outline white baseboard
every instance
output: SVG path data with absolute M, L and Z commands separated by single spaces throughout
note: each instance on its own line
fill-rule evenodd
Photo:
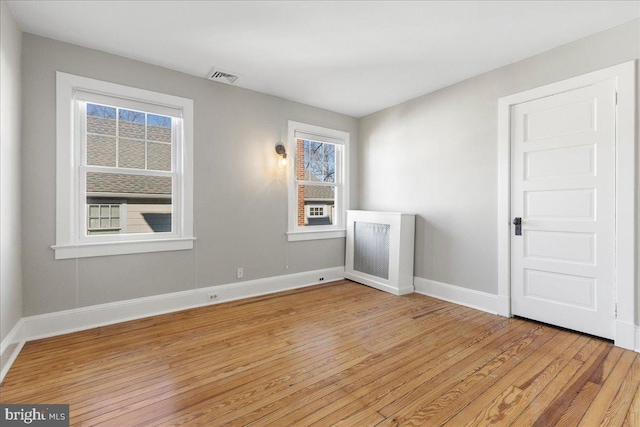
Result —
M 80 308 L 41 315 L 26 317 L 20 320 L 0 344 L 0 382 L 2 381 L 25 343 L 29 341 L 157 315 L 278 292 L 344 279 L 344 266 L 325 269 L 209 287 L 192 290 Z M 498 296 L 418 277 L 414 277 L 415 292 L 494 314 L 498 312 Z M 625 344 L 640 353 L 640 326 L 633 325 L 635 332 L 635 343 Z M 213 303 L 208 300 L 208 293 L 215 293 L 219 296 Z
M 498 295 L 497 298 L 497 314 L 504 317 L 511 317 L 511 313 L 510 298 L 507 296 L 502 295 Z
M 26 341 L 24 334 L 24 323 L 23 319 L 20 319 L 5 338 L 0 344 L 0 383 L 1 383 L 20 352 Z
M 258 296 L 344 279 L 344 266 L 293 274 L 246 281 L 142 298 L 103 304 L 22 318 L 1 345 L 2 367 L 2 380 L 9 369 L 25 342 L 93 328 L 182 310 Z M 213 301 L 209 301 L 209 293 L 217 293 L 217 298 Z M 7 355 L 5 363 L 5 350 L 13 352 Z
M 498 302 L 498 296 L 483 292 L 464 288 L 452 285 L 418 277 L 414 277 L 415 292 L 418 293 L 454 303 L 487 312 L 493 314 L 497 314 Z
M 510 317 L 509 299 L 506 297 L 489 294 L 427 279 L 416 277 L 414 279 L 415 292 L 458 304 L 481 310 L 490 313 Z M 616 334 L 615 345 L 619 347 L 640 352 L 640 326 L 618 320 L 616 322 Z
M 409 286 L 401 287 L 397 288 L 386 284 L 380 281 L 373 279 L 372 276 L 367 275 L 366 278 L 359 274 L 355 274 L 344 271 L 344 278 L 348 279 L 361 284 L 372 287 L 376 289 L 390 293 L 397 296 L 409 294 L 414 292 L 414 286 Z
M 637 327 L 631 322 L 626 322 L 616 318 L 615 325 L 615 335 L 614 342 L 616 346 L 626 349 L 631 350 L 636 350 L 638 342 L 636 338 L 637 334 Z
M 142 298 L 97 305 L 24 318 L 26 341 L 49 337 L 131 320 L 193 308 L 273 293 L 341 279 L 344 277 L 344 267 L 326 269 L 246 281 Z M 214 301 L 209 301 L 208 293 L 216 293 L 219 297 Z M 321 276 L 325 281 L 318 281 Z

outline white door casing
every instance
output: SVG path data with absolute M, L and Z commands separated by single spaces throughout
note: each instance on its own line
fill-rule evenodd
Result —
M 594 85 L 511 106 L 511 215 L 522 219 L 521 235 L 515 235 L 515 224 L 511 236 L 511 309 L 513 314 L 610 339 L 614 337 L 615 240 L 615 81 L 611 79 Z
M 614 258 L 615 266 L 614 301 L 617 306 L 617 316 L 614 323 L 613 338 L 616 346 L 640 351 L 640 342 L 635 343 L 635 329 L 637 289 L 636 278 L 636 139 L 636 60 L 505 97 L 499 99 L 498 195 L 498 315 L 511 316 L 512 293 L 511 288 L 511 239 L 513 231 L 511 205 L 511 111 L 513 106 L 612 80 L 617 90 L 615 137 L 615 192 L 614 196 L 615 214 L 615 244 Z M 547 247 L 544 238 L 533 242 L 531 249 L 539 252 Z M 544 165 L 537 173 L 541 173 L 555 166 L 550 162 L 537 162 Z M 582 253 L 573 253 L 572 257 L 588 257 L 583 249 Z M 563 255 L 554 245 L 550 250 L 556 250 L 555 255 Z M 538 285 L 544 285 L 544 279 Z M 584 157 L 587 153 L 578 154 Z

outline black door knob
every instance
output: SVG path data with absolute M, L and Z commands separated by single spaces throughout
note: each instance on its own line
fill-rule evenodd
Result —
M 513 221 L 513 223 L 515 226 L 515 235 L 519 236 L 520 235 L 522 234 L 521 226 L 522 222 L 522 218 L 520 217 L 515 217 Z

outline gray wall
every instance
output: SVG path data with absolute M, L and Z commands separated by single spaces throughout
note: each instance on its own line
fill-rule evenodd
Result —
M 247 90 L 218 83 L 132 60 L 24 33 L 23 38 L 23 179 L 23 257 L 24 315 L 28 316 L 85 306 L 235 282 L 236 267 L 244 267 L 245 280 L 344 265 L 344 238 L 290 243 L 286 241 L 287 195 L 285 170 L 278 167 L 274 147 L 278 140 L 286 140 L 288 119 L 351 132 L 352 194 L 356 195 L 357 177 L 357 119 Z M 195 108 L 194 149 L 194 211 L 196 242 L 194 250 L 55 261 L 52 246 L 55 241 L 55 71 L 59 71 L 194 99 Z
M 20 179 L 21 159 L 20 155 L 21 143 L 21 43 L 22 35 L 11 12 L 3 0 L 0 4 L 0 128 L 1 132 L 0 139 L 0 342 L 4 339 L 22 316 L 21 234 L 21 210 Z M 4 352 L 5 356 L 11 354 L 13 349 L 9 348 Z
M 640 20 L 636 20 L 554 49 L 365 117 L 360 120 L 359 140 L 359 204 L 362 209 L 403 211 L 417 214 L 415 275 L 420 277 L 497 295 L 497 186 L 498 98 L 638 58 L 640 54 Z

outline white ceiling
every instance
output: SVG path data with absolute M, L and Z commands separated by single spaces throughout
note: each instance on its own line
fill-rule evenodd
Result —
M 514 1 L 332 2 L 297 1 L 273 2 L 149 1 L 8 1 L 9 5 L 23 31 L 124 56 L 202 77 L 215 65 L 241 75 L 235 85 L 357 117 L 374 112 L 471 77 L 631 20 L 640 16 L 640 1 Z

